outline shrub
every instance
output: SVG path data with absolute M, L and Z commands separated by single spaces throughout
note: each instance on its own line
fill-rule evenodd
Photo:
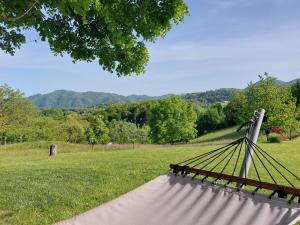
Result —
M 268 141 L 271 143 L 281 143 L 283 141 L 282 137 L 276 134 L 270 134 L 268 138 Z

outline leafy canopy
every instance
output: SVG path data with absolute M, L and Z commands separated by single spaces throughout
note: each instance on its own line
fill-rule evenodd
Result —
M 28 130 L 29 125 L 31 124 L 33 119 L 37 116 L 38 111 L 32 104 L 29 100 L 24 98 L 22 93 L 18 90 L 14 90 L 5 84 L 4 86 L 0 86 L 0 133 L 5 139 L 8 133 L 14 133 L 15 135 L 22 136 L 26 134 Z
M 148 126 L 144 126 L 140 128 L 136 126 L 136 124 L 125 121 L 119 120 L 121 121 L 113 120 L 112 120 L 109 125 L 109 132 L 110 140 L 114 143 L 122 144 L 133 143 L 147 143 L 148 141 L 148 136 L 149 130 Z
M 172 98 L 159 100 L 155 106 L 151 110 L 149 125 L 151 129 L 150 133 L 153 143 L 167 143 L 186 142 L 194 138 L 197 132 L 195 128 L 196 124 L 195 125 L 197 115 L 195 110 L 192 105 L 185 101 L 180 97 L 174 97 Z
M 102 118 L 103 117 L 99 115 L 97 116 L 93 116 L 90 118 L 89 119 L 90 125 L 88 129 L 87 130 L 87 139 L 89 143 L 93 145 L 98 144 L 107 144 L 109 140 L 109 131 L 104 122 Z
M 177 24 L 183 22 L 185 15 L 188 15 L 188 10 L 186 5 L 183 0 L 72 0 L 61 0 L 57 1 L 51 0 L 12 0 L 8 1 L 0 1 L 0 47 L 4 52 L 14 55 L 16 48 L 20 48 L 21 44 L 25 43 L 25 37 L 21 31 L 25 29 L 33 29 L 37 31 L 43 41 L 47 40 L 54 54 L 69 54 L 74 61 L 81 60 L 90 62 L 96 60 L 106 70 L 112 72 L 116 72 L 118 76 L 143 73 L 148 60 L 148 52 L 145 43 L 148 41 L 153 42 L 159 37 L 163 37 L 171 28 L 173 23 Z
M 291 88 L 287 87 L 280 87 L 275 83 L 275 79 L 271 77 L 267 74 L 263 75 L 265 76 L 260 76 L 260 82 L 257 84 L 253 84 L 251 83 L 245 93 L 245 98 L 243 102 L 242 110 L 241 115 L 245 115 L 245 119 L 251 117 L 256 109 L 263 108 L 266 110 L 267 120 L 264 124 L 264 129 L 269 130 L 273 127 L 280 127 L 281 129 L 288 130 L 294 128 L 298 125 L 296 118 L 297 109 L 296 106 L 296 99 L 292 96 Z
M 297 106 L 300 106 L 300 80 L 299 78 L 293 86 L 292 84 L 292 93 L 294 97 L 295 97 L 297 101 L 295 102 L 297 102 Z
M 224 114 L 222 105 L 219 103 L 218 103 L 211 106 L 204 112 L 198 116 L 197 123 L 197 127 L 198 135 L 201 135 L 214 130 L 221 128 L 225 125 L 225 118 L 226 120 L 225 114 Z

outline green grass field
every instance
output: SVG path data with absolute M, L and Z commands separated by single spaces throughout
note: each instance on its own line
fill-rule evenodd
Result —
M 203 152 L 214 149 L 216 146 L 175 146 L 139 148 L 135 150 L 106 150 L 102 147 L 96 147 L 93 151 L 89 146 L 60 144 L 60 154 L 55 157 L 48 157 L 48 147 L 50 143 L 42 142 L 8 146 L 0 148 L 0 225 L 47 225 L 72 216 L 92 208 L 123 194 L 167 171 L 170 163 L 175 163 Z M 280 159 L 289 168 L 300 175 L 300 138 L 280 144 L 262 144 L 262 147 L 275 157 Z
M 192 144 L 198 143 L 205 144 L 210 144 L 208 145 L 217 144 L 221 144 L 230 142 L 235 140 L 240 137 L 244 135 L 246 131 L 245 129 L 240 130 L 242 131 L 237 132 L 235 131 L 239 128 L 236 126 L 232 127 L 230 127 L 228 128 L 222 129 L 199 136 L 199 137 L 189 142 Z M 266 142 L 266 136 L 262 134 L 259 138 L 261 142 Z
M 206 144 L 204 143 L 210 144 L 214 144 L 227 143 L 231 141 L 233 141 L 242 136 L 245 132 L 245 130 L 241 130 L 240 132 L 236 132 L 236 130 L 239 128 L 237 127 L 231 127 L 229 128 L 221 129 L 214 132 L 211 132 L 203 135 L 191 141 L 190 143 L 201 143 Z

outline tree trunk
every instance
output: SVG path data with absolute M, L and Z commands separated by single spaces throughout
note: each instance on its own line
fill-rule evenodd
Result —
M 54 156 L 58 154 L 58 145 L 56 144 L 54 144 L 50 146 L 50 154 L 48 155 L 53 156 Z

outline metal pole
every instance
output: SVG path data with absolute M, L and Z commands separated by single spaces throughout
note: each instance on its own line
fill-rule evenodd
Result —
M 260 109 L 254 112 L 254 119 L 252 124 L 250 126 L 248 137 L 251 142 L 255 144 L 257 143 L 257 141 L 261 127 L 265 113 L 265 111 L 264 109 Z M 253 156 L 253 146 L 250 144 L 248 144 L 246 153 L 244 158 L 243 163 L 241 167 L 240 174 L 239 176 L 242 178 L 246 178 L 250 167 L 252 158 L 251 155 Z

